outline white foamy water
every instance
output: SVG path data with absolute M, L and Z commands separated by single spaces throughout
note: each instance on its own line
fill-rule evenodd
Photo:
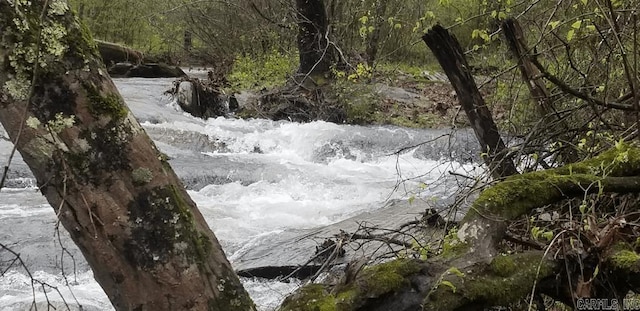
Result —
M 446 131 L 415 130 L 391 127 L 362 127 L 319 122 L 303 124 L 257 120 L 211 119 L 204 121 L 181 112 L 171 100 L 162 94 L 170 87 L 172 79 L 117 79 L 116 83 L 131 109 L 161 150 L 171 158 L 171 164 L 189 188 L 189 192 L 219 239 L 232 262 L 239 252 L 269 236 L 288 230 L 313 228 L 331 224 L 366 211 L 373 211 L 383 206 L 387 199 L 405 199 L 411 196 L 426 197 L 439 196 L 453 189 L 456 183 L 443 183 L 440 177 L 451 171 L 466 173 L 474 166 L 441 159 L 448 156 L 465 161 L 473 158 L 473 139 L 466 133 L 456 136 L 446 136 Z M 55 217 L 52 209 L 34 188 L 13 188 L 0 191 L 0 242 L 20 250 L 27 265 L 35 278 L 49 285 L 33 284 L 23 270 L 13 266 L 0 281 L 0 310 L 28 310 L 35 300 L 39 309 L 46 309 L 48 298 L 58 309 L 66 303 L 76 309 L 82 304 L 82 310 L 111 310 L 110 304 L 85 264 L 79 263 L 73 275 L 68 256 L 63 253 L 54 233 Z M 299 284 L 245 279 L 244 284 L 261 310 L 272 310 Z M 28 184 L 29 172 L 18 156 L 10 177 L 14 186 Z M 0 161 L 6 161 L 11 144 L 0 139 Z M 0 271 L 4 271 L 12 257 L 9 253 L 0 251 Z M 396 155 L 396 150 L 434 140 Z M 68 277 L 62 278 L 59 266 L 64 266 Z M 67 240 L 65 247 L 74 248 Z M 67 261 L 59 265 L 60 258 Z

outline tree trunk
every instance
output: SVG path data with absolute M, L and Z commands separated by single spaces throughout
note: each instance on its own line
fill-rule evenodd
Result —
M 330 68 L 331 51 L 327 37 L 328 35 L 328 22 L 324 4 L 322 0 L 296 0 L 296 5 L 299 31 L 298 36 L 299 62 L 300 61 L 299 73 L 304 75 L 313 76 L 317 76 L 322 75 L 328 72 Z
M 525 41 L 524 35 L 518 22 L 513 19 L 508 19 L 503 22 L 502 27 L 511 50 L 518 62 L 518 66 L 522 75 L 523 80 L 527 85 L 530 91 L 532 97 L 537 103 L 536 107 L 541 118 L 549 114 L 555 110 L 552 104 L 549 92 L 544 84 L 541 73 L 529 59 L 530 51 Z
M 368 36 L 366 51 L 366 60 L 368 66 L 373 67 L 376 60 L 377 55 L 380 42 L 380 37 L 382 30 L 382 26 L 384 25 L 385 21 L 384 17 L 386 13 L 387 9 L 387 5 L 388 1 L 384 0 L 376 0 L 375 3 L 374 30 Z
M 481 147 L 483 158 L 495 179 L 513 175 L 518 173 L 512 160 L 507 154 L 508 152 L 489 111 L 477 87 L 461 48 L 456 38 L 441 26 L 436 25 L 422 38 L 435 55 L 457 94 L 461 104 L 467 115 Z
M 562 116 L 557 112 L 555 108 L 549 92 L 544 82 L 542 73 L 531 60 L 531 54 L 530 49 L 527 45 L 523 32 L 517 20 L 510 18 L 503 22 L 502 27 L 511 51 L 518 61 L 518 65 L 523 80 L 530 90 L 531 96 L 536 102 L 536 106 L 540 119 L 549 118 L 555 119 L 555 122 L 545 122 L 548 127 L 544 130 L 548 133 L 558 132 L 567 135 L 574 135 L 569 132 L 570 127 Z M 570 148 L 563 148 L 561 152 L 563 163 L 571 163 L 577 161 L 578 157 L 574 149 Z M 566 140 L 571 142 L 571 139 Z
M 18 1 L 0 0 L 0 27 L 3 31 L 0 44 L 0 121 L 38 181 L 38 185 L 94 271 L 94 276 L 109 297 L 116 310 L 253 310 L 254 306 L 226 258 L 216 238 L 172 169 L 128 109 L 106 72 L 94 43 L 86 28 L 80 25 L 64 1 Z

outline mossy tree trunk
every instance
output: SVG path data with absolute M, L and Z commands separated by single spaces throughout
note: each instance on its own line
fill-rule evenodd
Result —
M 484 160 L 495 178 L 510 176 L 518 173 L 505 145 L 489 110 L 477 87 L 461 47 L 456 38 L 441 26 L 436 25 L 423 36 L 423 40 L 435 55 L 450 81 L 468 118 L 480 144 Z
M 424 261 L 401 259 L 363 269 L 350 281 L 344 284 L 306 286 L 284 301 L 283 310 L 481 310 L 493 306 L 506 306 L 519 302 L 536 289 L 536 293 L 542 293 L 571 305 L 576 297 L 576 291 L 581 271 L 570 277 L 557 277 L 570 272 L 560 270 L 568 266 L 578 266 L 578 262 L 567 262 L 538 250 L 531 250 L 513 254 L 500 253 L 499 243 L 505 238 L 507 223 L 530 213 L 536 209 L 572 197 L 581 197 L 588 193 L 640 193 L 640 148 L 618 143 L 616 147 L 594 158 L 555 169 L 511 176 L 484 191 L 473 204 L 455 233 L 450 233 L 445 239 L 442 254 Z M 606 290 L 595 288 L 581 297 L 597 297 L 612 292 L 622 295 L 629 289 L 637 290 L 640 285 L 636 280 L 640 277 L 640 255 L 625 245 L 608 250 L 604 247 L 597 256 L 603 260 L 600 274 L 612 273 L 602 278 L 607 279 Z M 619 282 L 612 282 L 611 275 L 624 276 Z M 610 237 L 621 233 L 610 232 Z
M 254 306 L 226 258 L 216 238 L 172 169 L 128 109 L 106 72 L 91 36 L 77 21 L 64 0 L 48 0 L 16 1 L 0 0 L 0 121 L 35 176 L 41 192 L 47 199 L 94 271 L 94 275 L 117 310 L 253 310 Z

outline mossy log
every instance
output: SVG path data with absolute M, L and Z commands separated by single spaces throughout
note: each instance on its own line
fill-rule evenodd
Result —
M 55 213 L 83 254 L 94 272 L 94 277 L 102 287 L 116 310 L 255 310 L 254 305 L 233 270 L 216 238 L 173 170 L 129 110 L 108 75 L 88 30 L 80 24 L 64 0 L 43 0 L 21 1 L 0 0 L 0 121 L 36 178 L 40 190 L 54 209 Z
M 321 285 L 314 284 L 299 291 L 285 301 L 282 310 L 479 310 L 491 306 L 506 306 L 524 299 L 537 285 L 537 292 L 545 293 L 562 301 L 572 303 L 559 289 L 567 285 L 555 280 L 557 274 L 564 265 L 552 258 L 548 258 L 540 251 L 530 251 L 514 254 L 500 254 L 498 245 L 504 237 L 507 223 L 540 207 L 591 192 L 614 193 L 640 193 L 640 148 L 622 143 L 592 159 L 553 169 L 512 176 L 482 192 L 462 221 L 458 231 L 445 238 L 443 252 L 438 256 L 424 261 L 399 259 L 377 266 L 365 268 L 353 279 L 343 284 Z M 640 258 L 633 248 L 617 248 L 607 256 L 611 268 L 636 276 L 640 265 Z
M 139 64 L 143 62 L 143 53 L 122 45 L 114 43 L 104 41 L 100 40 L 95 40 L 101 57 L 104 63 L 108 66 L 118 63 L 124 63 Z

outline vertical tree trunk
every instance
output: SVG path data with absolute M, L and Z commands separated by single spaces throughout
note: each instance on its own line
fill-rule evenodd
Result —
M 518 173 L 512 160 L 507 157 L 507 149 L 492 118 L 491 114 L 476 86 L 475 82 L 457 39 L 441 26 L 436 25 L 423 36 L 423 40 L 435 55 L 455 90 L 481 146 L 484 161 L 490 169 L 491 173 L 494 178 L 504 177 Z
M 367 45 L 366 49 L 367 63 L 370 67 L 373 67 L 377 57 L 380 41 L 380 37 L 382 30 L 382 26 L 384 25 L 385 21 L 384 17 L 386 13 L 387 9 L 387 0 L 376 0 L 375 3 L 374 29 L 369 35 L 366 43 Z
M 8 1 L 0 0 L 0 97 L 0 121 L 33 172 L 43 193 L 94 271 L 94 275 L 117 310 L 253 310 L 254 306 L 226 258 L 216 238 L 172 169 L 128 109 L 108 75 L 87 29 L 79 25 L 64 0 Z
M 299 70 L 300 74 L 315 76 L 324 74 L 328 72 L 330 67 L 331 51 L 327 37 L 328 23 L 324 4 L 322 0 L 296 0 L 296 5 L 299 31 L 298 36 L 298 44 L 300 65 Z
M 184 38 L 183 43 L 183 47 L 185 51 L 191 51 L 192 47 L 192 35 L 191 31 L 187 30 L 184 30 L 184 34 L 183 32 Z

